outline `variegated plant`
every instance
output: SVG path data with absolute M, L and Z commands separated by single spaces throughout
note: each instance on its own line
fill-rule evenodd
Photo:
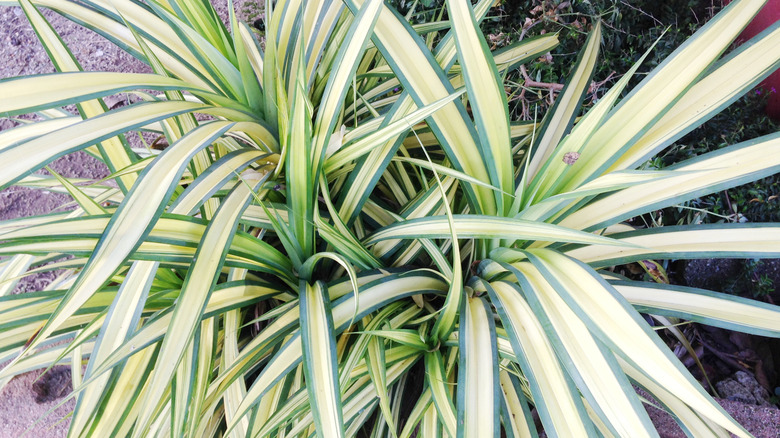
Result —
M 493 1 L 447 0 L 447 21 L 412 26 L 380 0 L 281 0 L 267 4 L 265 46 L 232 15 L 229 32 L 206 0 L 19 0 L 60 73 L 0 81 L 0 115 L 40 114 L 40 119 L 0 133 L 0 187 L 25 186 L 67 192 L 75 199 L 73 211 L 0 222 L 0 281 L 0 386 L 19 373 L 63 363 L 72 365 L 75 404 L 69 436 L 307 437 L 370 436 L 535 436 L 534 408 L 548 436 L 658 436 L 633 385 L 644 387 L 693 436 L 749 436 L 704 391 L 639 314 L 646 312 L 665 322 L 678 318 L 769 336 L 780 336 L 780 308 L 715 292 L 622 279 L 603 268 L 633 261 L 706 257 L 777 257 L 780 252 L 780 225 L 741 224 L 633 229 L 620 221 L 777 172 L 780 167 L 780 134 L 759 138 L 658 171 L 636 170 L 648 159 L 746 92 L 779 64 L 780 30 L 777 25 L 720 59 L 723 52 L 761 6 L 760 0 L 736 0 L 621 99 L 631 71 L 580 119 L 580 105 L 598 58 L 601 27 L 596 25 L 553 108 L 536 124 L 510 122 L 502 79 L 506 71 L 556 45 L 556 35 L 527 40 L 492 54 L 477 27 Z M 153 67 L 154 74 L 85 72 L 35 7 L 47 7 L 102 34 Z M 57 157 L 82 149 L 102 160 L 113 174 L 105 181 L 89 181 L 32 173 Z M 25 275 L 54 270 L 62 274 L 43 291 L 13 295 L 14 285 Z M 166 139 L 165 150 L 132 149 L 123 135 L 136 129 Z M 140 102 L 109 112 L 100 98 L 119 92 L 132 93 Z M 76 103 L 78 117 L 60 109 Z

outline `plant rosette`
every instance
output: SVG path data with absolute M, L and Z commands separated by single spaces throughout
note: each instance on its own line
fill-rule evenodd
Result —
M 645 388 L 692 436 L 750 436 L 700 386 L 639 313 L 682 319 L 768 336 L 780 336 L 780 307 L 703 290 L 619 278 L 606 267 L 648 260 L 725 257 L 756 258 L 780 256 L 780 225 L 753 223 L 632 229 L 623 220 L 776 173 L 780 168 L 780 135 L 774 134 L 738 144 L 658 170 L 637 170 L 649 159 L 759 83 L 780 61 L 780 27 L 775 25 L 721 57 L 763 2 L 746 0 L 731 3 L 621 98 L 636 65 L 584 114 L 579 113 L 598 59 L 601 25 L 595 25 L 559 97 L 539 123 L 511 123 L 502 79 L 508 71 L 549 51 L 558 41 L 553 33 L 492 50 L 478 29 L 493 2 L 446 2 L 447 20 L 412 25 L 380 0 L 267 2 L 264 47 L 249 27 L 230 15 L 230 33 L 207 1 L 20 0 L 20 4 L 60 73 L 0 80 L 0 114 L 11 117 L 35 112 L 41 118 L 0 133 L 0 187 L 35 186 L 72 195 L 73 211 L 0 222 L 0 348 L 0 386 L 24 371 L 71 363 L 76 404 L 68 436 L 412 436 L 536 436 L 533 408 L 549 436 L 658 436 L 632 384 Z M 101 34 L 152 67 L 153 74 L 84 72 L 37 8 L 50 9 Z M 82 149 L 107 164 L 112 184 L 32 174 L 58 157 Z M 31 293 L 11 294 L 20 277 L 51 269 L 65 271 L 47 289 Z M 150 132 L 170 145 L 161 150 L 130 148 L 124 134 L 135 131 Z M 101 99 L 116 93 L 133 93 L 138 102 L 110 111 Z M 77 116 L 61 109 L 74 103 Z

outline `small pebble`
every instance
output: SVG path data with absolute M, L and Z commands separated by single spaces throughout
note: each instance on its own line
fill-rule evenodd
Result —
M 562 160 L 564 163 L 570 166 L 572 165 L 579 159 L 580 155 L 578 152 L 567 152 L 564 156 Z

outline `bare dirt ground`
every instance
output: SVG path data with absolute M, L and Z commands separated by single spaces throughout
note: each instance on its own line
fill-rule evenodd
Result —
M 0 391 L 0 438 L 18 438 L 27 430 L 29 436 L 40 438 L 57 438 L 66 436 L 69 420 L 66 416 L 73 410 L 75 402 L 64 398 L 71 388 L 68 368 L 58 367 L 53 374 L 39 379 L 42 371 L 34 371 L 15 378 Z M 55 70 L 19 7 L 0 7 L 0 79 L 23 75 L 50 73 Z M 118 49 L 105 39 L 46 10 L 46 14 L 86 71 L 150 72 L 149 67 Z M 0 191 L 0 220 L 46 213 L 54 210 L 70 200 L 68 196 L 44 191 L 19 188 Z M 721 400 L 723 407 L 758 438 L 780 438 L 780 411 L 772 407 L 755 406 L 728 400 Z M 100 162 L 85 154 L 73 154 L 56 160 L 52 167 L 55 171 L 66 176 L 96 178 L 106 175 L 106 169 Z M 662 437 L 685 436 L 670 416 L 657 409 L 649 408 L 648 410 Z M 241 20 L 251 21 L 257 18 L 258 0 L 234 1 Z M 18 288 L 18 292 L 37 290 L 52 280 L 44 275 L 29 280 Z M 226 0 L 213 2 L 222 17 L 226 17 Z M 15 126 L 9 120 L 0 118 L 0 130 Z M 51 415 L 44 416 L 52 409 Z

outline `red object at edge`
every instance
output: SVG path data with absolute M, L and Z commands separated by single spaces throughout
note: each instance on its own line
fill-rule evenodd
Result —
M 776 22 L 780 20 L 780 0 L 769 0 L 739 37 L 737 41 L 743 42 L 748 40 Z M 757 88 L 757 92 L 769 93 L 767 104 L 765 111 L 767 115 L 775 120 L 780 121 L 780 69 L 778 69 L 764 80 Z M 730 4 L 730 0 L 725 2 Z

